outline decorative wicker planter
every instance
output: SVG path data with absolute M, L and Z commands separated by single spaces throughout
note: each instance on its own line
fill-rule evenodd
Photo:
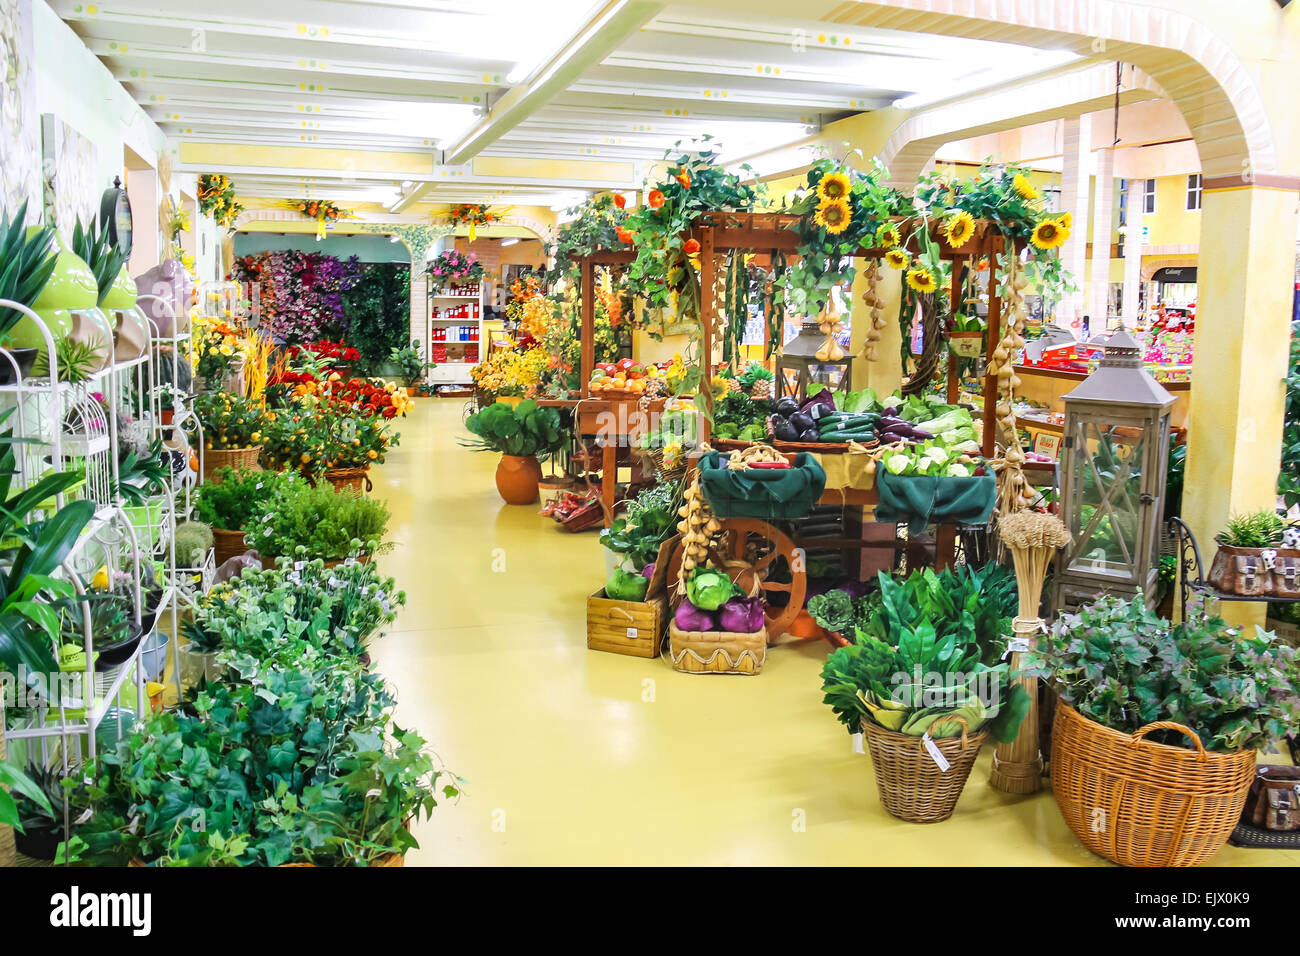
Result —
M 233 557 L 244 554 L 248 549 L 243 531 L 213 528 L 215 566 L 219 567 L 226 561 Z
M 907 822 L 920 823 L 941 822 L 951 817 L 987 734 L 985 730 L 969 736 L 964 727 L 961 736 L 938 739 L 933 741 L 950 766 L 943 771 L 926 749 L 922 736 L 896 733 L 864 718 L 862 725 L 864 740 L 872 761 L 876 786 L 882 805 L 892 815 Z M 954 720 L 965 725 L 961 717 L 953 717 L 943 722 Z
M 262 470 L 258 462 L 262 449 L 261 445 L 244 448 L 228 449 L 205 449 L 203 456 L 203 481 L 217 483 L 216 473 L 228 466 L 237 469 L 243 468 L 254 471 Z
M 765 628 L 750 634 L 723 632 L 684 632 L 670 619 L 669 628 L 669 649 L 673 667 L 680 672 L 696 674 L 732 674 L 755 675 L 761 672 L 766 657 L 767 633 Z
M 350 489 L 361 495 L 372 490 L 373 486 L 368 474 L 368 468 L 331 469 L 324 472 L 323 478 L 331 484 L 335 491 Z
M 1054 796 L 1070 829 L 1092 852 L 1125 866 L 1192 866 L 1205 862 L 1225 843 L 1239 821 L 1255 772 L 1256 752 L 1212 753 L 1205 750 L 1197 734 L 1182 725 L 1165 721 L 1149 724 L 1131 735 L 1114 730 L 1086 718 L 1064 702 L 1058 700 L 1052 736 L 1051 773 Z M 1193 749 L 1148 742 L 1145 734 L 1162 729 L 1177 731 L 1192 741 Z

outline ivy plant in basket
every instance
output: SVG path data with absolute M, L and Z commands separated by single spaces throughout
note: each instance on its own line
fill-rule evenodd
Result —
M 462 446 L 477 450 L 497 452 L 503 456 L 496 473 L 496 482 L 499 493 L 508 504 L 531 504 L 537 501 L 541 476 L 540 461 L 564 446 L 569 441 L 557 411 L 548 407 L 539 407 L 535 401 L 527 399 L 513 406 L 498 402 L 470 416 L 466 421 L 466 427 L 477 438 L 461 441 Z
M 1064 614 L 1030 657 L 1029 672 L 1052 683 L 1060 696 L 1051 749 L 1054 794 L 1070 827 L 1091 850 L 1125 865 L 1190 865 L 1203 862 L 1221 846 L 1236 825 L 1255 770 L 1255 750 L 1300 735 L 1300 656 L 1262 628 L 1248 635 L 1198 606 L 1191 607 L 1186 622 L 1173 626 L 1147 609 L 1140 595 L 1132 601 L 1107 596 L 1076 614 Z M 1090 810 L 1095 805 L 1111 806 L 1111 822 L 1129 836 L 1120 844 L 1091 826 Z
M 406 827 L 409 820 L 430 816 L 440 797 L 456 798 L 462 782 L 438 768 L 422 737 L 393 723 L 394 698 L 381 678 L 337 657 L 315 670 L 265 668 L 249 657 L 240 660 L 226 679 L 202 689 L 178 709 L 150 715 L 112 749 L 89 762 L 69 793 L 74 819 L 82 818 L 62 856 L 66 861 L 119 866 L 133 862 L 156 866 L 389 865 L 417 843 Z

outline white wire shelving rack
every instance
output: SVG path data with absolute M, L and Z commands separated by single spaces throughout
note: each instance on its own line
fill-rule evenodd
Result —
M 170 383 L 178 382 L 182 361 L 188 368 L 189 326 L 172 321 L 171 336 L 163 339 L 152 319 L 146 323 L 149 335 L 139 355 L 119 360 L 110 347 L 105 366 L 78 383 L 60 382 L 55 341 L 39 316 L 17 302 L 0 300 L 36 323 L 45 340 L 48 374 L 38 377 L 24 376 L 15 355 L 0 348 L 0 371 L 9 368 L 8 384 L 0 384 L 0 410 L 14 409 L 4 426 L 25 443 L 15 445 L 15 487 L 29 486 L 51 470 L 82 469 L 84 480 L 48 504 L 46 515 L 78 497 L 95 503 L 94 515 L 63 562 L 61 572 L 79 596 L 98 568 L 106 568 L 111 580 L 127 575 L 131 626 L 138 639 L 124 659 L 98 668 L 90 604 L 81 603 L 81 659 L 85 664 L 74 692 L 50 679 L 34 705 L 8 711 L 3 727 L 11 758 L 22 753 L 27 762 L 69 777 L 106 742 L 116 743 L 151 704 L 145 684 L 164 681 L 168 657 L 173 687 L 181 693 L 179 608 L 192 603 L 212 582 L 211 552 L 188 560 L 189 567 L 178 567 L 175 545 L 176 518 L 190 513 L 190 495 L 197 479 L 186 452 L 159 493 L 131 506 L 124 501 L 119 464 L 124 440 L 145 454 L 154 440 L 181 434 L 186 417 L 194 415 L 183 395 L 173 396 L 173 425 L 163 425 L 160 388 L 164 361 L 170 363 Z M 162 565 L 153 607 L 145 612 L 142 582 L 147 565 Z M 170 628 L 165 635 L 157 627 L 165 612 L 170 612 Z M 71 822 L 64 804 L 64 835 L 69 835 Z

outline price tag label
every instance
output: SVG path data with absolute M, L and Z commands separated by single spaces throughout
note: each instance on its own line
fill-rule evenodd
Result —
M 922 738 L 923 745 L 929 755 L 941 772 L 947 772 L 950 768 L 950 763 L 940 750 L 938 746 L 927 732 Z
M 638 629 L 634 627 L 627 627 L 626 630 L 626 636 L 630 639 L 636 639 L 638 635 Z
M 1010 640 L 1008 646 L 1008 650 L 1012 652 L 1028 652 L 1030 649 L 1030 643 L 1028 637 L 1018 636 L 1013 636 Z
M 864 741 L 863 733 L 857 733 L 852 736 L 852 753 L 857 754 L 865 754 Z

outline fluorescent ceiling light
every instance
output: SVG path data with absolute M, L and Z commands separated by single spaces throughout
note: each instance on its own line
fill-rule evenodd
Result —
M 505 79 L 508 85 L 514 86 L 524 82 L 546 63 L 570 37 L 575 23 L 585 23 L 600 5 L 589 0 L 547 0 L 546 4 L 531 0 L 518 0 L 514 2 L 489 4 L 490 10 L 483 10 L 492 16 L 491 37 L 481 37 L 470 47 L 479 48 L 488 45 L 504 59 L 515 62 Z M 507 31 L 504 45 L 501 26 Z
M 500 245 L 503 247 L 511 246 L 518 243 L 520 240 L 516 237 L 502 239 Z
M 1081 60 L 1082 56 L 1066 49 L 1053 51 L 1028 52 L 1023 56 L 1014 58 L 1010 66 L 991 66 L 987 69 L 975 71 L 963 78 L 958 93 L 950 77 L 945 77 L 943 82 L 928 90 L 922 90 L 894 101 L 892 106 L 899 109 L 915 110 L 961 96 L 980 92 Z

